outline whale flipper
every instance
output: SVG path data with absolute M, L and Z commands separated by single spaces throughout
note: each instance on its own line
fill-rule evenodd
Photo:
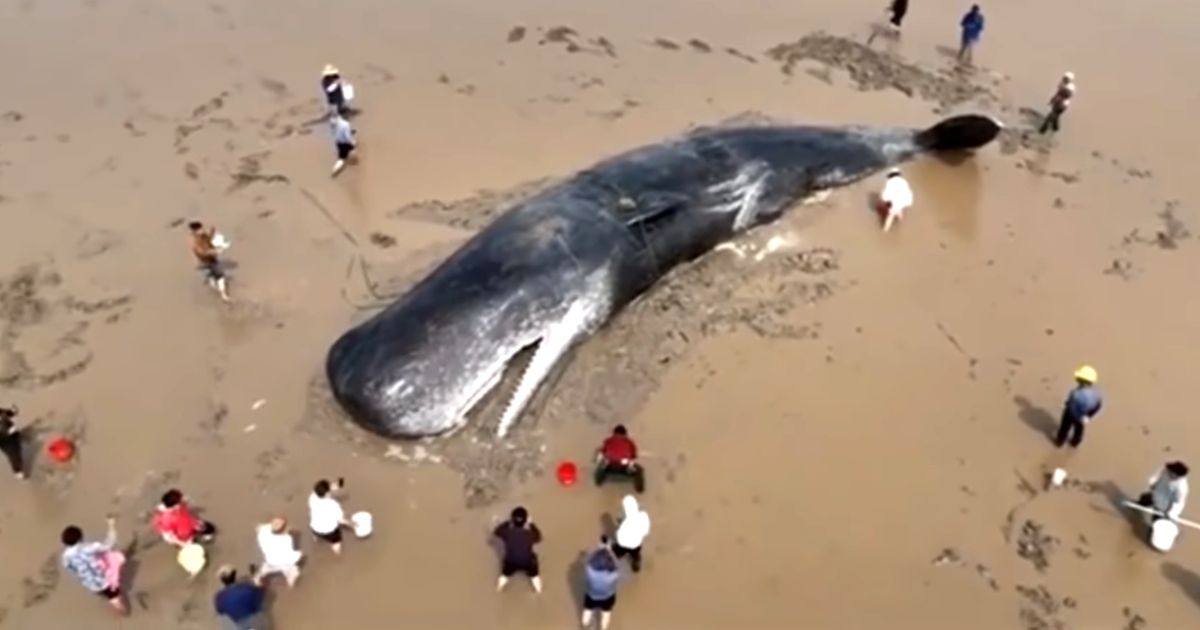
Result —
M 988 116 L 972 114 L 949 117 L 916 134 L 915 142 L 922 149 L 932 151 L 950 151 L 975 149 L 983 146 L 995 139 L 1003 128 L 1002 123 Z

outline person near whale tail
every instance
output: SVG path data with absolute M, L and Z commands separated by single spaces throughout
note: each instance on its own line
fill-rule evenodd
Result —
M 625 425 L 617 425 L 610 436 L 606 438 L 596 454 L 596 468 L 594 474 L 594 479 L 597 486 L 602 485 L 609 476 L 626 477 L 632 479 L 635 489 L 639 494 L 645 490 L 644 470 L 638 461 L 638 452 L 636 444 L 628 435 Z
M 1065 403 L 1055 443 L 1060 449 L 1066 444 L 1069 437 L 1071 447 L 1077 447 L 1081 444 L 1086 426 L 1095 415 L 1099 413 L 1102 407 L 1102 398 L 1095 386 L 1099 373 L 1092 367 L 1086 365 L 1077 369 L 1074 374 L 1076 386 L 1069 394 Z
M 879 198 L 880 204 L 879 210 L 883 216 L 883 231 L 887 232 L 891 229 L 894 223 L 902 219 L 905 211 L 913 204 L 913 193 L 908 183 L 901 174 L 900 168 L 893 168 L 888 172 L 886 181 Z
M 26 478 L 25 465 L 22 444 L 22 430 L 16 426 L 14 419 L 19 411 L 15 406 L 6 408 L 0 408 L 0 447 L 8 461 L 15 477 L 22 480 Z
M 973 49 L 980 39 L 985 27 L 985 19 L 978 4 L 974 4 L 962 18 L 960 22 L 961 32 L 961 42 L 958 57 L 959 61 L 973 61 Z
M 1076 90 L 1074 82 L 1074 76 L 1072 72 L 1065 72 L 1060 81 L 1053 96 L 1049 102 L 1051 108 L 1039 130 L 1039 134 L 1045 134 L 1051 131 L 1057 132 L 1060 128 L 1060 119 L 1069 107 Z

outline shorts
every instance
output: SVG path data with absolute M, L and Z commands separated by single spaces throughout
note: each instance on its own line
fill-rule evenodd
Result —
M 313 531 L 314 536 L 322 540 L 331 544 L 339 544 L 343 541 L 341 526 L 331 532 L 325 533 L 320 533 Z
M 536 556 L 525 562 L 516 562 L 506 559 L 502 562 L 501 575 L 505 577 L 510 577 L 518 573 L 523 573 L 532 578 L 539 576 L 539 563 Z
M 607 599 L 599 600 L 594 599 L 585 594 L 583 605 L 584 610 L 592 611 L 599 610 L 605 612 L 611 612 L 615 606 L 616 598 L 615 594 Z
M 216 281 L 224 279 L 225 275 L 221 269 L 219 262 L 213 261 L 211 262 L 202 262 L 200 268 L 207 281 Z
M 104 589 L 95 593 L 106 600 L 112 600 L 120 598 L 122 594 L 120 587 L 107 587 Z
M 351 154 L 355 148 L 355 144 L 337 143 L 336 147 L 338 159 L 341 160 L 346 160 Z

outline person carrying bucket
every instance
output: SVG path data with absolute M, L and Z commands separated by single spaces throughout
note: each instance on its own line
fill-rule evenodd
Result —
M 1169 551 L 1179 530 L 1176 523 L 1180 520 L 1189 492 L 1187 477 L 1189 470 L 1187 465 L 1179 460 L 1168 463 L 1149 480 L 1149 489 L 1138 498 L 1138 505 L 1155 510 L 1158 514 L 1151 517 L 1150 528 L 1151 545 L 1161 551 Z
M 1078 447 L 1083 440 L 1085 428 L 1102 407 L 1102 396 L 1095 386 L 1098 376 L 1097 370 L 1089 365 L 1084 365 L 1077 369 L 1074 374 L 1076 385 L 1070 392 L 1065 403 L 1060 422 L 1060 426 L 1054 443 L 1060 448 L 1067 444 L 1069 438 L 1071 447 Z

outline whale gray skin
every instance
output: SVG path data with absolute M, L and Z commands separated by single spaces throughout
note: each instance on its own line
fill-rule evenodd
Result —
M 497 434 L 502 438 L 568 351 L 680 263 L 694 259 L 741 232 L 779 217 L 787 207 L 816 192 L 845 185 L 926 152 L 971 150 L 991 142 L 1003 127 L 989 116 L 967 115 L 949 118 L 926 130 L 849 127 L 764 126 L 700 129 L 670 141 L 637 149 L 604 161 L 507 210 L 393 304 L 338 338 L 327 355 L 326 370 L 334 397 L 356 423 L 377 434 L 397 438 L 431 437 L 463 426 L 468 411 L 499 382 L 506 366 L 522 349 L 537 346 L 498 421 Z

